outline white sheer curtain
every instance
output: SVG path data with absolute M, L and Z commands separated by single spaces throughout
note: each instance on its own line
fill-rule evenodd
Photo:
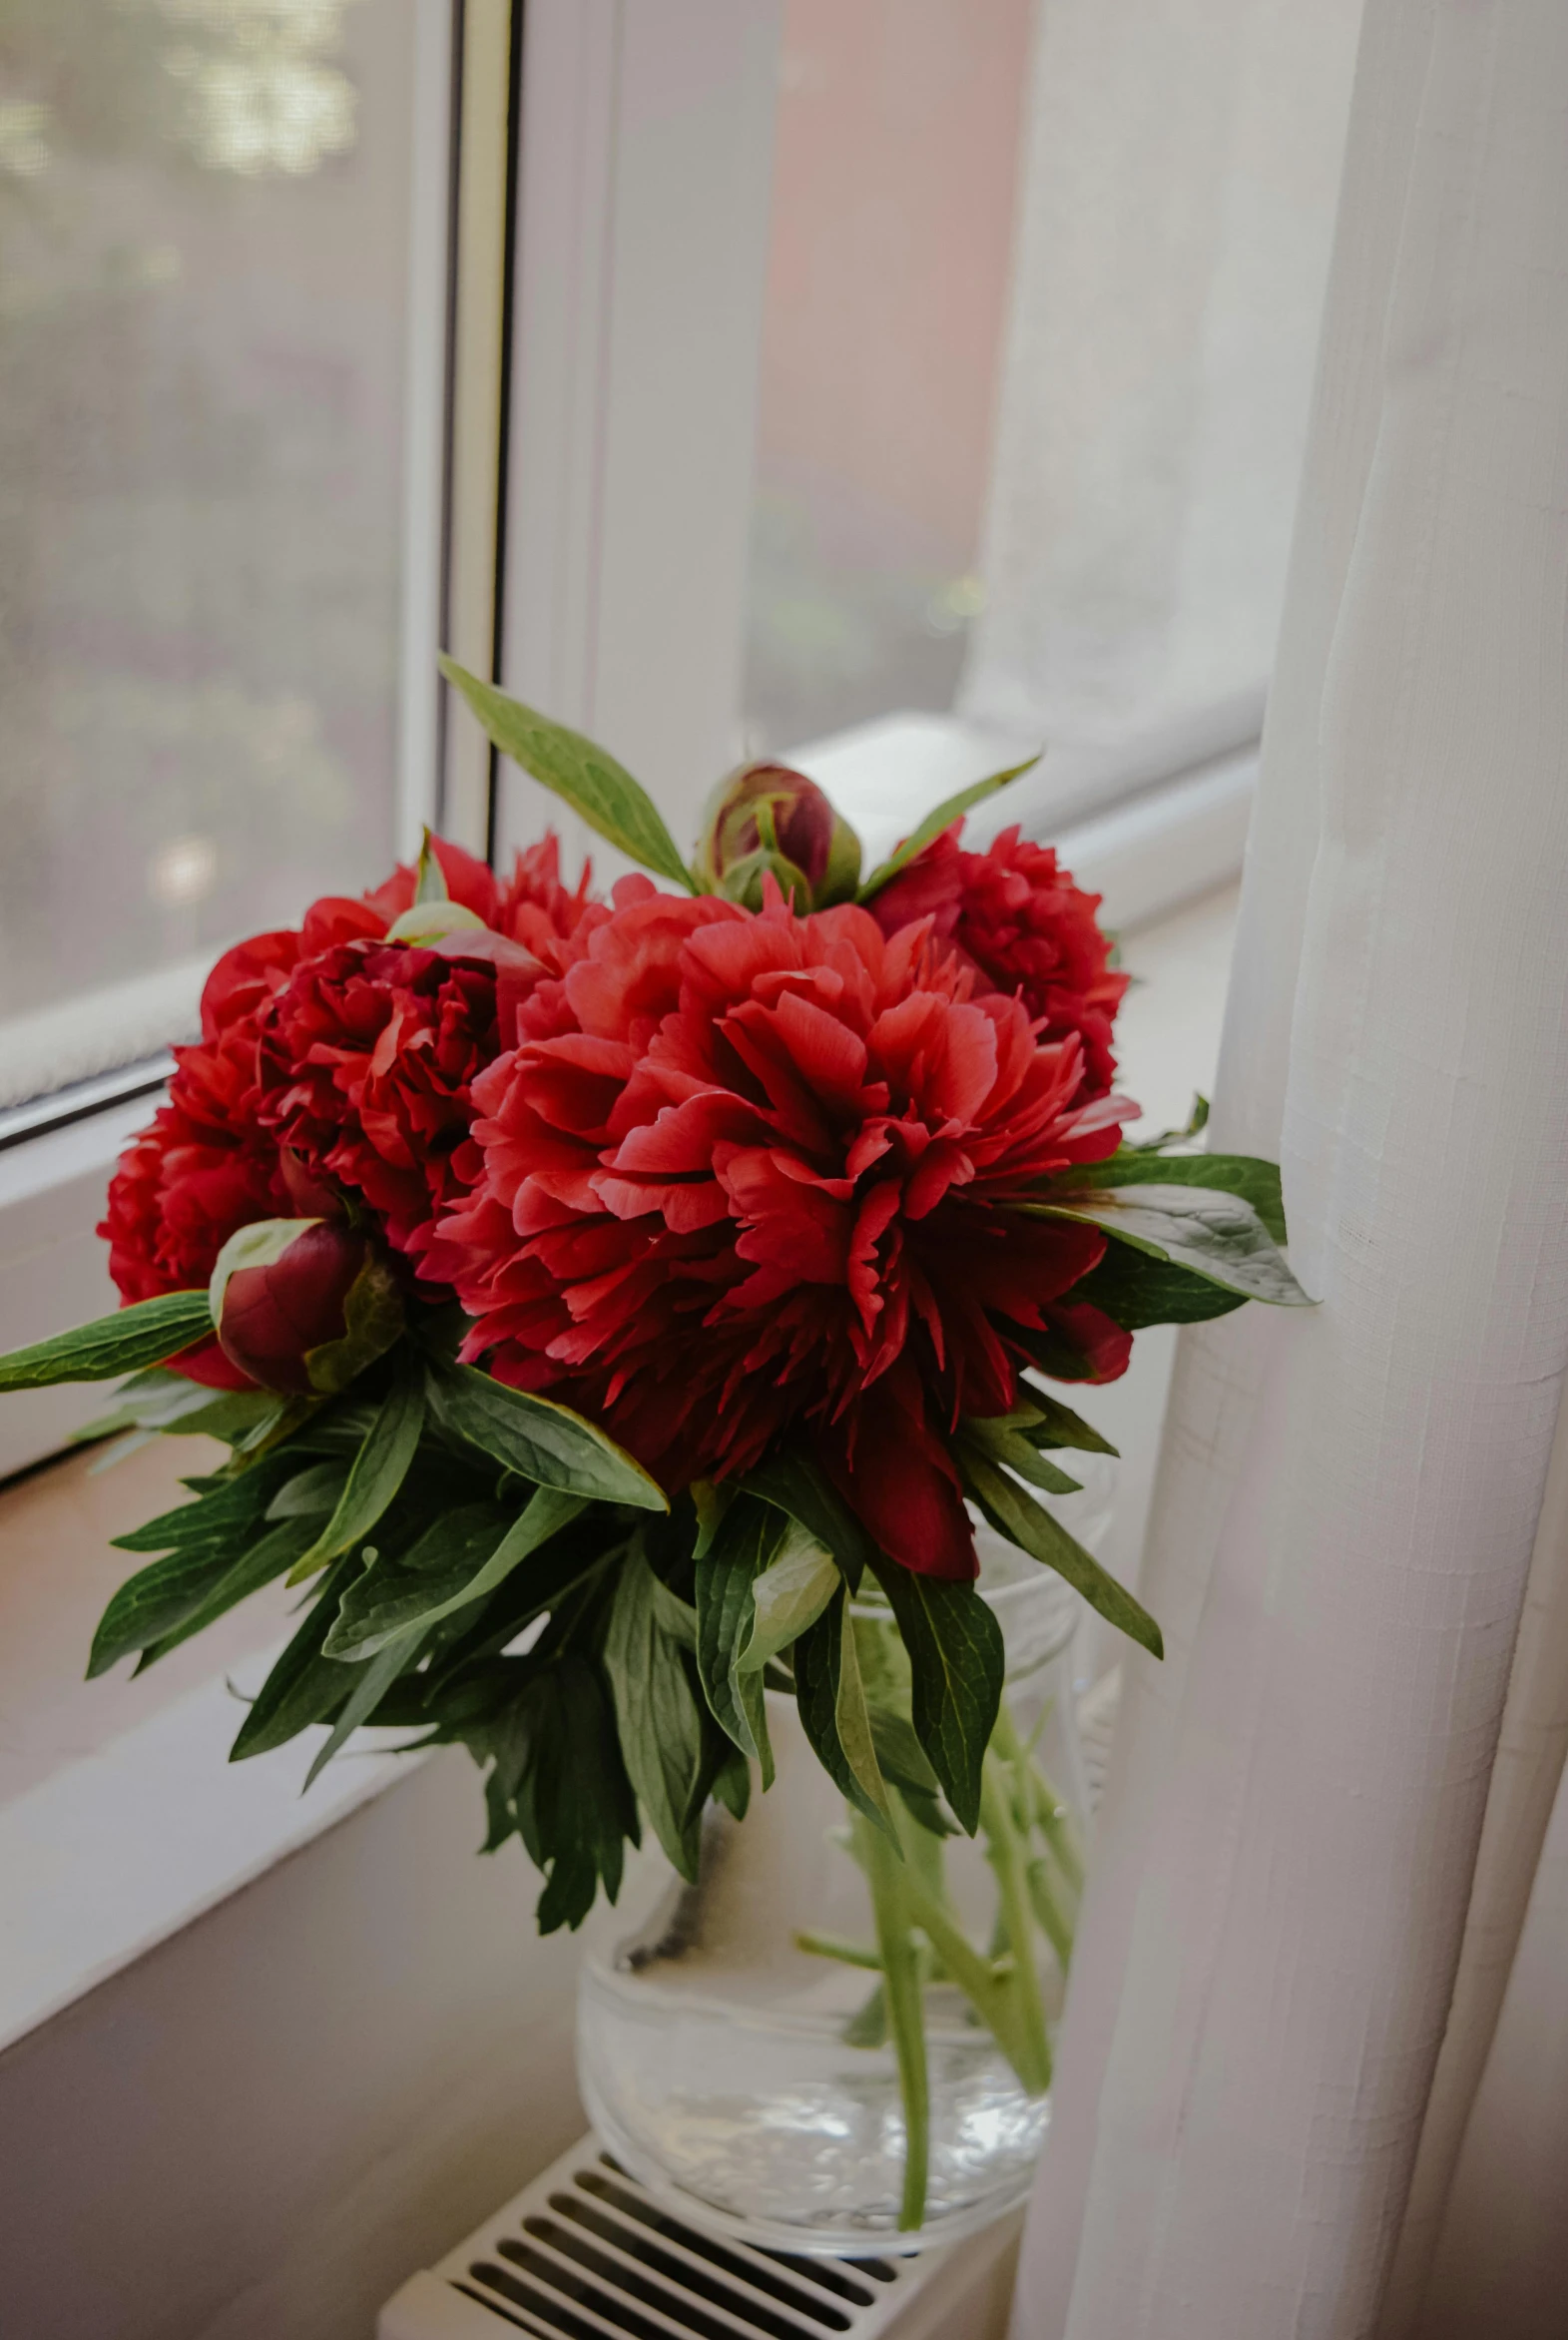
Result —
M 1568 2323 L 1545 2243 L 1501 2318 L 1463 2244 L 1484 2222 L 1485 2141 L 1507 2140 L 1530 2026 L 1550 2010 L 1552 1925 L 1568 1930 L 1568 1896 L 1549 1852 L 1522 1953 L 1513 1952 L 1562 1756 L 1565 1534 L 1544 1493 L 1568 1344 L 1568 14 L 1560 0 L 1369 0 L 1218 1100 L 1216 1143 L 1283 1155 L 1297 1269 L 1323 1306 L 1290 1322 L 1254 1312 L 1184 1336 L 1143 1590 L 1167 1629 L 1166 1667 L 1135 1664 L 1075 1967 L 1055 2109 L 1017 2291 L 1016 2340 L 1533 2339 Z M 1525 2151 L 1568 2151 L 1568 2120 L 1536 2090 Z M 1564 2202 L 1564 2171 L 1532 2167 L 1532 2200 Z M 1547 2048 L 1568 2063 L 1561 2001 Z

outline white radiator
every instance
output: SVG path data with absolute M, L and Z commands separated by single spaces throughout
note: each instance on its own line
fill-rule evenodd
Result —
M 910 2256 L 817 2257 L 760 2249 L 709 2231 L 650 2194 L 589 2137 L 546 2170 L 433 2269 L 414 2275 L 380 2311 L 377 2340 L 505 2340 L 517 2330 L 543 2340 L 1004 2340 L 1021 2212 L 968 2240 Z

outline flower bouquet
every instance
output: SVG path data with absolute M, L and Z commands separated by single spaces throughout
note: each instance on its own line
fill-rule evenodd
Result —
M 787 1727 L 840 1817 L 838 1858 L 863 1891 L 861 1939 L 799 1929 L 790 1952 L 851 1974 L 866 2003 L 832 2032 L 891 2072 L 899 2180 L 884 2223 L 921 2230 L 929 2192 L 932 2007 L 940 2001 L 1032 2105 L 1050 2082 L 1049 1960 L 1066 1967 L 1079 1860 L 1066 1812 L 1002 1687 L 1009 1663 L 997 1604 L 978 1583 L 977 1537 L 1065 1583 L 1156 1656 L 1159 1627 L 1042 1499 L 1074 1489 L 1069 1462 L 1106 1444 L 1051 1388 L 1121 1375 L 1138 1328 L 1303 1298 L 1284 1260 L 1278 1173 L 1261 1160 L 1191 1151 L 1192 1129 L 1133 1145 L 1113 1082 L 1112 1027 L 1124 986 L 1089 894 L 1014 829 L 981 854 L 963 850 L 961 820 L 1008 772 L 941 805 L 869 876 L 851 830 L 800 774 L 757 764 L 721 785 L 690 867 L 643 790 L 608 754 L 448 664 L 490 737 L 648 875 L 568 890 L 549 837 L 502 878 L 440 839 L 366 896 L 316 900 L 296 928 L 252 936 L 217 961 L 164 1102 L 116 1171 L 104 1224 L 120 1312 L 0 1361 L 0 1389 L 126 1376 L 97 1435 L 207 1434 L 230 1451 L 177 1507 L 118 1540 L 147 1561 L 110 1600 L 90 1654 L 95 1675 L 133 1652 L 143 1668 L 274 1578 L 306 1588 L 299 1625 L 242 1720 L 236 1760 L 325 1725 L 310 1777 L 364 1724 L 465 1746 L 483 1772 L 490 1851 L 518 1835 L 543 1876 L 540 1928 L 578 1927 L 648 1831 L 690 1897 L 720 1836 L 737 1831 Z M 977 1836 L 996 1887 L 991 1939 L 978 1944 L 943 1870 L 949 1846 Z M 697 1936 L 672 1920 L 654 1946 L 667 1961 Z

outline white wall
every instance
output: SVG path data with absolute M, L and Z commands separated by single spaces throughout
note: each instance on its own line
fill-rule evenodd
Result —
M 490 1860 L 475 1857 L 484 1826 L 478 1776 L 464 1754 L 441 1755 L 0 2056 L 0 2328 L 9 2340 L 368 2340 L 377 2306 L 409 2272 L 430 2262 L 582 2132 L 573 2076 L 574 1941 L 535 1939 L 532 1910 L 539 1882 L 516 1843 Z

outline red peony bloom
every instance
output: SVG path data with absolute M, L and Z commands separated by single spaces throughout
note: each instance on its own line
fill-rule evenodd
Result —
M 558 975 L 607 908 L 590 897 L 588 869 L 574 893 L 559 883 L 558 845 L 552 836 L 519 859 L 507 884 L 459 848 L 433 840 L 451 894 L 530 952 L 502 953 L 507 969 L 477 959 L 434 1006 L 429 975 L 367 1012 L 385 1056 L 359 1080 L 344 1066 L 357 1045 L 354 1032 L 340 1033 L 342 1084 L 313 1064 L 297 1068 L 316 1113 L 294 1101 L 302 1151 L 291 1151 L 275 1092 L 295 1068 L 272 1037 L 265 1118 L 258 1050 L 263 1025 L 273 1034 L 272 1007 L 299 971 L 299 986 L 321 999 L 303 971 L 331 961 L 321 980 L 349 963 L 366 983 L 364 951 L 413 900 L 415 874 L 407 868 L 362 899 L 323 897 L 308 908 L 300 928 L 254 936 L 221 956 L 203 989 L 201 1043 L 180 1049 L 167 1101 L 121 1159 L 99 1232 L 110 1241 L 112 1275 L 126 1303 L 208 1283 L 225 1242 L 246 1224 L 281 1216 L 332 1217 L 344 1186 L 396 1212 L 401 1242 L 408 1247 L 447 1188 L 451 1154 L 467 1128 L 467 1081 L 498 1046 L 498 1017 L 546 974 Z M 249 1388 L 251 1380 L 211 1337 L 170 1364 L 215 1388 Z M 330 1011 L 309 1036 L 330 1046 Z M 368 1125 L 356 1120 L 349 1088 L 369 1107 Z M 422 1172 L 414 1168 L 415 1148 L 432 1148 Z M 394 1011 L 411 1019 L 385 1040 Z M 404 968 L 411 954 L 392 951 L 382 958 Z M 361 992 L 355 991 L 355 1013 L 365 1022 Z M 304 1012 L 291 992 L 290 1019 Z
M 285 930 L 255 936 L 222 955 L 202 992 L 202 1042 L 174 1050 L 177 1065 L 164 1106 L 121 1158 L 98 1233 L 109 1240 L 111 1274 L 125 1303 L 208 1285 L 222 1247 L 241 1226 L 293 1209 L 280 1169 L 275 1139 L 258 1125 L 257 1017 L 287 980 L 298 951 L 298 936 Z M 247 1388 L 251 1379 L 224 1354 L 215 1335 L 170 1361 L 171 1368 L 216 1388 Z
M 1111 1027 L 1130 978 L 1109 966 L 1111 944 L 1095 918 L 1101 897 L 1080 890 L 1058 866 L 1054 851 L 1022 839 L 1016 827 L 1005 830 L 985 854 L 960 849 L 961 821 L 938 837 L 874 897 L 869 907 L 883 933 L 890 936 L 908 922 L 931 918 L 934 932 L 977 976 L 977 987 L 1019 996 L 1048 1041 L 1078 1035 L 1083 1045 L 1083 1096 L 1104 1094 L 1115 1077 Z
M 500 887 L 494 924 L 497 931 L 528 948 L 552 973 L 558 973 L 579 954 L 593 928 L 610 917 L 609 907 L 591 894 L 592 864 L 586 861 L 576 890 L 568 891 L 559 878 L 559 840 L 549 832 L 537 845 L 517 855 L 511 878 Z
M 519 860 L 505 887 L 454 848 L 437 845 L 454 898 L 488 909 L 497 929 L 488 934 L 458 933 L 436 948 L 358 938 L 303 960 L 268 1010 L 262 1033 L 262 1122 L 312 1175 L 352 1191 L 383 1219 L 388 1243 L 411 1257 L 423 1252 L 435 1213 L 463 1194 L 478 1165 L 459 1163 L 472 1116 L 471 1083 L 515 1039 L 517 1010 L 538 988 L 563 974 L 610 912 L 588 895 L 589 871 L 573 894 L 558 882 L 558 843 L 552 836 Z M 397 916 L 403 879 L 413 876 L 403 871 L 369 901 L 376 916 Z
M 471 1081 L 499 1052 L 495 963 L 455 958 L 434 949 L 370 941 L 343 945 L 303 962 L 272 1008 L 261 1037 L 261 1121 L 275 1143 L 288 1147 L 311 1175 L 350 1190 L 383 1219 L 388 1243 L 402 1253 L 420 1249 L 435 1209 L 464 1190 L 452 1159 L 469 1134 Z
M 866 911 L 846 905 L 800 919 L 773 898 L 756 916 L 716 897 L 673 898 L 628 878 L 580 961 L 521 1008 L 518 1046 L 474 1082 L 476 1188 L 440 1225 L 420 1272 L 453 1284 L 476 1324 L 464 1348 L 512 1385 L 550 1392 L 596 1416 L 669 1486 L 745 1472 L 786 1428 L 799 1425 L 885 1551 L 914 1570 L 967 1578 L 976 1570 L 972 1534 L 942 1434 L 961 1414 L 998 1415 L 1013 1405 L 1023 1335 L 1048 1329 L 1069 1341 L 1101 1380 L 1124 1369 L 1128 1337 L 1083 1303 L 1059 1305 L 1104 1251 L 1097 1231 L 1013 1217 L 1002 1207 L 1053 1171 L 1115 1150 L 1121 1102 L 1074 1107 L 1083 1069 L 1078 1039 L 1040 1048 L 1020 1002 L 970 994 L 973 979 L 917 925 L 886 940 Z

